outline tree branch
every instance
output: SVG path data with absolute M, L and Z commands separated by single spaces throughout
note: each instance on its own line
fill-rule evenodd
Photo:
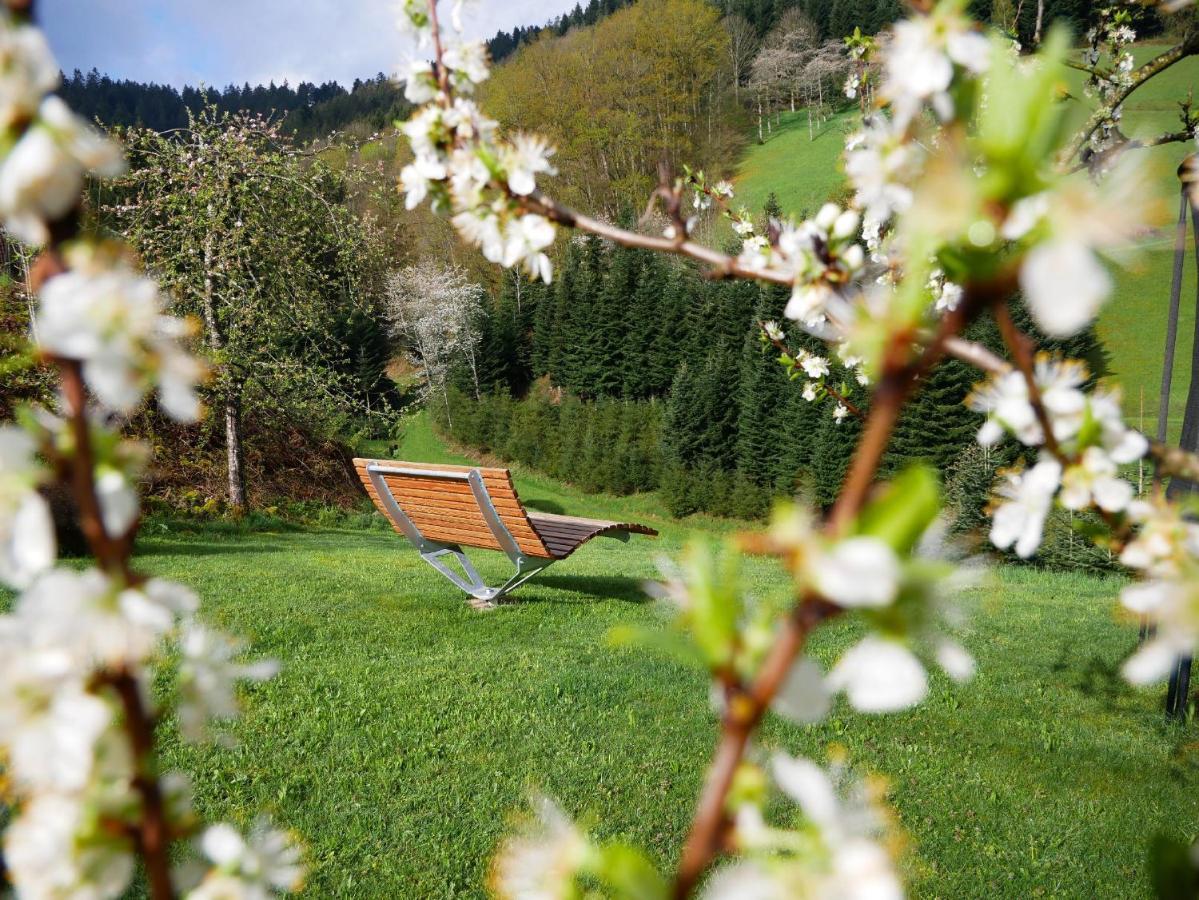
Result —
M 1149 80 L 1185 58 L 1199 52 L 1199 28 L 1188 33 L 1183 41 L 1150 60 L 1131 73 L 1129 84 L 1115 94 L 1109 103 L 1098 108 L 1059 154 L 1058 160 L 1059 166 L 1066 167 L 1075 159 L 1091 136 L 1111 115 L 1113 109 L 1123 103 L 1126 98 Z

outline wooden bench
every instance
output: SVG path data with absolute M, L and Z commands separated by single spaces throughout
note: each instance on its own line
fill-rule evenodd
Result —
M 353 463 L 369 496 L 396 529 L 417 548 L 422 558 L 472 597 L 472 605 L 485 609 L 557 560 L 566 558 L 589 539 L 602 536 L 627 541 L 631 532 L 656 536 L 658 531 L 642 525 L 526 511 L 517 495 L 508 469 L 419 463 L 356 458 Z M 462 546 L 503 551 L 517 568 L 515 574 L 499 588 L 487 587 L 462 550 Z M 446 565 L 449 556 L 457 560 L 463 576 Z

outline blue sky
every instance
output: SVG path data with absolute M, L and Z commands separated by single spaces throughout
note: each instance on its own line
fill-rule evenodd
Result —
M 61 66 L 66 71 L 95 68 L 112 76 L 177 85 L 202 83 L 220 87 L 226 84 L 339 80 L 346 84 L 381 71 L 392 75 L 413 51 L 403 43 L 396 27 L 398 3 L 394 0 L 39 0 L 40 17 Z M 469 37 L 488 38 L 500 28 L 541 23 L 573 7 L 578 0 L 468 0 L 464 23 Z

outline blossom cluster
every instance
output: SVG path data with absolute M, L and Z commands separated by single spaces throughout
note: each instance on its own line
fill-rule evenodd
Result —
M 1133 486 L 1118 475 L 1118 466 L 1137 461 L 1149 450 L 1145 437 L 1124 423 L 1118 391 L 1101 388 L 1085 391 L 1090 376 L 1084 363 L 1040 354 L 1035 363 L 1032 380 L 1037 395 L 1036 406 L 1025 374 L 1015 370 L 993 375 L 966 399 L 971 408 L 987 417 L 977 436 L 982 446 L 993 446 L 1007 433 L 1029 448 L 1040 448 L 1040 460 L 1026 472 L 1017 470 L 1005 474 L 993 516 L 992 541 L 1003 550 L 1013 546 L 1020 557 L 1029 557 L 1041 543 L 1044 524 L 1056 495 L 1063 507 L 1074 512 L 1094 508 L 1106 514 L 1122 514 L 1133 500 Z M 1043 420 L 1048 423 L 1050 434 L 1046 435 Z M 1052 450 L 1043 449 L 1051 442 Z
M 703 895 L 706 900 L 736 900 L 748 897 L 871 897 L 880 900 L 897 900 L 905 895 L 894 862 L 895 828 L 882 800 L 884 785 L 881 781 L 852 778 L 843 760 L 835 759 L 827 769 L 810 760 L 779 752 L 770 758 L 769 777 L 786 799 L 799 808 L 801 823 L 789 827 L 769 825 L 763 810 L 769 795 L 765 790 L 746 790 L 734 813 L 733 840 L 742 858 L 714 873 Z M 764 783 L 765 776 L 748 777 L 755 767 L 744 763 L 740 774 L 743 782 Z
M 734 825 L 729 836 L 739 858 L 716 871 L 699 894 L 705 900 L 741 900 L 745 898 L 828 897 L 871 897 L 880 900 L 897 900 L 904 895 L 895 865 L 896 827 L 882 801 L 883 783 L 852 777 L 843 759 L 836 758 L 827 769 L 810 760 L 777 751 L 766 767 L 744 762 L 737 774 L 738 791 L 731 813 Z M 503 843 L 491 869 L 490 888 L 502 900 L 583 896 L 584 885 L 603 885 L 606 896 L 667 897 L 665 881 L 641 852 L 622 844 L 600 844 L 550 800 L 539 796 L 533 800 L 533 814 L 523 830 Z M 780 793 L 799 813 L 785 825 L 768 824 L 765 811 L 774 793 Z
M 449 42 L 437 62 L 419 61 L 410 65 L 406 80 L 406 96 L 414 103 L 423 104 L 403 126 L 415 158 L 400 173 L 408 209 L 413 209 L 429 199 L 435 209 L 449 211 L 462 239 L 480 248 L 487 260 L 509 267 L 521 265 L 528 275 L 549 282 L 553 272 L 546 250 L 554 241 L 556 229 L 546 216 L 528 209 L 528 199 L 537 192 L 536 176 L 555 173 L 552 147 L 539 137 L 517 134 L 510 140 L 499 139 L 497 123 L 483 114 L 476 103 L 465 96 L 489 76 L 486 52 L 482 43 Z M 402 9 L 401 24 L 418 36 L 421 47 L 429 45 L 434 21 L 426 4 L 410 1 Z M 454 20 L 459 24 L 457 3 Z
M 190 324 L 167 315 L 156 283 L 136 270 L 124 249 L 76 235 L 71 227 L 86 177 L 116 174 L 125 166 L 119 146 L 86 124 L 53 95 L 60 73 L 39 30 L 9 12 L 0 17 L 0 126 L 5 130 L 0 167 L 0 218 L 9 234 L 28 243 L 51 245 L 35 318 L 40 351 L 85 384 L 95 402 L 67 397 L 63 417 L 44 410 L 22 412 L 21 425 L 0 425 L 0 583 L 19 592 L 10 613 L 0 616 L 0 748 L 12 817 L 2 837 L 7 875 L 20 896 L 109 898 L 124 895 L 134 877 L 143 825 L 153 813 L 167 834 L 185 836 L 196 827 L 182 776 L 154 777 L 155 762 L 136 729 L 152 727 L 150 675 L 174 643 L 182 650 L 179 714 L 186 735 L 200 736 L 212 718 L 233 715 L 235 683 L 269 674 L 263 666 L 238 663 L 232 641 L 217 637 L 197 621 L 198 598 L 182 584 L 134 575 L 122 559 L 96 549 L 126 546 L 139 514 L 134 479 L 145 452 L 107 424 L 111 415 L 131 412 L 154 390 L 165 413 L 184 422 L 201 414 L 195 389 L 206 368 L 183 347 Z M 255 897 L 298 886 L 302 876 L 293 839 L 265 828 L 247 842 L 226 825 L 205 831 L 199 849 L 214 866 L 186 895 L 195 899 Z M 54 471 L 73 471 L 97 508 L 102 536 L 90 535 L 99 565 L 81 570 L 57 567 L 52 517 L 40 490 Z
M 1103 116 L 1088 140 L 1090 153 L 1100 156 L 1107 150 L 1117 146 L 1125 140 L 1120 131 L 1122 116 L 1122 105 L 1120 99 L 1131 85 L 1135 60 L 1131 49 L 1136 37 L 1130 9 L 1117 5 L 1109 5 L 1098 9 L 1099 21 L 1083 36 L 1086 44 L 1082 62 L 1090 69 L 1083 91 L 1096 101 Z

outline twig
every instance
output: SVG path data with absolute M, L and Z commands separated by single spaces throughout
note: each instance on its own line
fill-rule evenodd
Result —
M 746 689 L 735 689 L 729 698 L 720 736 L 675 877 L 674 897 L 687 898 L 722 847 L 729 823 L 726 805 L 728 792 L 753 732 L 772 702 L 812 630 L 823 621 L 840 613 L 840 609 L 811 594 L 805 594 L 787 619 L 755 681 Z M 967 286 L 959 308 L 946 315 L 936 336 L 916 359 L 911 360 L 911 336 L 903 333 L 892 335 L 883 367 L 884 375 L 873 395 L 870 411 L 848 476 L 825 528 L 833 537 L 845 529 L 862 508 L 900 412 L 916 381 L 944 356 L 948 341 L 985 309 L 1005 301 L 1016 283 L 1013 270 L 1005 270 L 989 281 Z
M 174 897 L 169 855 L 169 848 L 172 837 L 160 784 L 157 777 L 153 735 L 154 721 L 142 700 L 141 687 L 136 677 L 126 670 L 105 675 L 102 681 L 114 689 L 121 701 L 124 727 L 132 750 L 134 772 L 133 785 L 141 800 L 141 816 L 135 831 L 152 897 L 156 900 L 169 900 Z
M 995 310 L 995 317 L 1002 337 L 1012 356 L 1016 366 L 1024 377 L 1030 402 L 1042 431 L 1046 449 L 1056 457 L 1063 456 L 1053 429 L 1052 421 L 1044 405 L 1039 386 L 1036 381 L 1034 360 L 1031 340 L 1017 328 L 1012 320 L 1007 305 L 1002 305 Z

